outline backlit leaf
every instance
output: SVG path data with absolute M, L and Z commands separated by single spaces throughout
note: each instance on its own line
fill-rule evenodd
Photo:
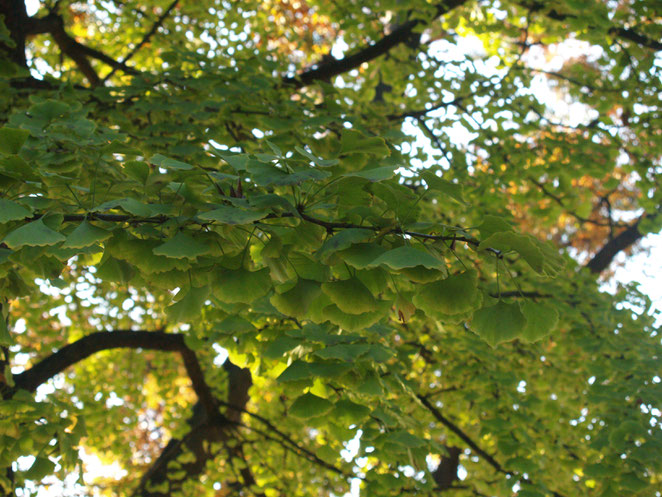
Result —
M 214 295 L 218 297 L 221 301 L 228 303 L 250 303 L 261 297 L 270 291 L 272 286 L 268 268 L 264 268 L 253 272 L 243 269 L 221 271 L 217 274 L 215 284 L 213 288 Z
M 286 315 L 300 319 L 304 317 L 311 303 L 320 294 L 320 287 L 319 283 L 309 280 L 299 279 L 295 286 L 282 294 L 276 293 L 270 298 L 270 301 L 278 311 Z
M 341 154 L 353 153 L 374 155 L 378 157 L 382 157 L 390 155 L 390 151 L 383 138 L 379 137 L 368 137 L 356 130 L 352 129 L 345 129 L 342 134 L 341 141 Z
M 47 246 L 54 245 L 65 240 L 64 236 L 58 232 L 53 230 L 44 224 L 43 217 L 24 225 L 16 229 L 7 235 L 3 241 L 6 245 L 13 249 L 18 249 L 25 246 Z
M 205 302 L 209 297 L 210 292 L 209 287 L 191 287 L 180 300 L 165 309 L 169 319 L 172 323 L 189 322 L 200 319 L 200 312 Z
M 4 224 L 10 221 L 19 220 L 23 219 L 31 215 L 31 211 L 19 204 L 10 200 L 4 199 L 0 199 L 0 223 Z
M 322 289 L 324 292 L 339 309 L 350 314 L 360 314 L 368 312 L 374 312 L 377 308 L 377 301 L 365 285 L 358 278 L 350 278 L 350 279 L 331 282 L 322 284 Z
M 18 153 L 29 136 L 29 132 L 23 129 L 19 129 L 7 127 L 2 127 L 0 130 L 0 153 L 10 155 Z
M 414 297 L 413 301 L 416 306 L 432 317 L 438 316 L 462 314 L 477 308 L 480 304 L 480 293 L 477 287 L 477 273 L 473 270 L 469 270 L 423 286 L 421 290 Z
M 375 266 L 384 265 L 394 270 L 398 270 L 420 266 L 430 269 L 440 269 L 445 268 L 445 264 L 441 261 L 424 250 L 420 250 L 409 246 L 402 246 L 386 252 L 374 260 L 369 266 Z
M 153 164 L 167 169 L 178 170 L 189 170 L 195 168 L 192 165 L 175 159 L 169 158 L 160 154 L 156 154 L 149 160 Z
M 112 232 L 106 230 L 93 225 L 87 221 L 83 221 L 80 225 L 76 227 L 72 233 L 68 236 L 62 246 L 62 248 L 83 248 L 105 240 L 112 236 Z
M 190 236 L 180 231 L 172 238 L 163 244 L 158 246 L 153 249 L 154 254 L 177 259 L 185 258 L 188 259 L 194 259 L 209 252 L 210 250 L 209 246 L 196 240 Z
M 220 206 L 213 210 L 202 213 L 197 216 L 201 219 L 220 222 L 220 223 L 233 225 L 250 224 L 267 216 L 267 212 L 261 211 L 251 211 L 229 206 Z
M 294 416 L 299 418 L 306 419 L 323 415 L 329 412 L 334 406 L 331 402 L 326 399 L 322 398 L 310 393 L 306 393 L 295 400 L 289 409 L 289 413 Z
M 507 303 L 500 300 L 497 304 L 480 309 L 474 313 L 470 328 L 493 347 L 500 343 L 514 339 L 521 335 L 527 323 L 526 319 L 517 303 Z
M 346 249 L 354 244 L 364 242 L 370 238 L 373 234 L 370 230 L 365 229 L 349 228 L 338 232 L 333 236 L 327 239 L 317 253 L 317 256 L 322 260 L 324 260 L 337 251 Z
M 520 305 L 522 312 L 526 319 L 526 325 L 521 334 L 521 338 L 525 341 L 530 342 L 534 342 L 546 336 L 552 332 L 557 325 L 559 319 L 559 315 L 557 310 L 549 305 L 527 301 Z

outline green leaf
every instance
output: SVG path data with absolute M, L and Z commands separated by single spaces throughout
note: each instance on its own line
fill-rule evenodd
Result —
M 248 304 L 263 296 L 271 290 L 272 286 L 269 269 L 264 268 L 253 272 L 244 269 L 232 270 L 226 270 L 219 273 L 213 288 L 214 295 L 218 297 L 222 302 L 231 303 L 244 303 Z
M 420 175 L 428 185 L 428 188 L 433 191 L 439 192 L 451 198 L 461 204 L 468 205 L 463 198 L 463 189 L 461 184 L 448 181 L 439 177 L 431 171 L 426 171 L 420 174 Z
M 122 164 L 124 170 L 128 176 L 136 180 L 141 184 L 146 184 L 150 173 L 149 165 L 145 162 L 132 160 L 133 161 L 128 161 Z
M 351 314 L 359 314 L 376 311 L 377 307 L 377 301 L 367 287 L 357 278 L 350 278 L 350 279 L 331 282 L 322 284 L 322 290 L 341 311 Z
M 47 246 L 54 245 L 65 240 L 63 235 L 45 225 L 42 218 L 24 225 L 11 232 L 4 238 L 3 242 L 12 249 L 18 249 L 25 246 Z
M 320 286 L 318 282 L 303 279 L 299 279 L 296 285 L 292 288 L 281 294 L 276 293 L 270 299 L 271 304 L 280 312 L 285 315 L 301 319 L 305 316 L 310 305 L 320 294 Z
M 392 178 L 395 174 L 395 167 L 391 166 L 382 167 L 353 172 L 346 173 L 341 176 L 346 177 L 353 177 L 362 178 L 367 180 L 371 182 L 377 182 L 385 180 Z
M 386 252 L 374 260 L 370 265 L 372 267 L 383 265 L 387 266 L 393 270 L 399 270 L 421 266 L 430 269 L 441 269 L 445 268 L 445 264 L 437 258 L 431 255 L 427 251 L 417 249 L 410 246 L 402 246 Z
M 31 215 L 31 211 L 17 203 L 10 200 L 4 199 L 0 199 L 0 223 L 4 224 L 8 222 L 17 220 L 21 220 Z
M 220 222 L 224 224 L 236 225 L 249 224 L 266 217 L 269 213 L 262 211 L 251 211 L 229 206 L 221 206 L 213 210 L 202 213 L 197 216 L 201 219 Z
M 390 150 L 382 137 L 367 137 L 362 133 L 353 129 L 346 129 L 342 131 L 340 155 L 345 155 L 350 153 L 357 154 L 368 154 L 380 157 L 384 157 L 390 155 Z
M 334 404 L 327 400 L 310 393 L 306 393 L 295 400 L 289 410 L 289 414 L 290 414 L 298 418 L 305 419 L 321 416 L 329 412 L 334 406 Z
M 542 242 L 530 235 L 524 235 L 511 232 L 497 232 L 481 242 L 478 248 L 481 250 L 489 247 L 504 252 L 512 250 L 520 254 L 525 261 L 538 273 L 553 276 L 563 267 L 563 260 L 557 252 L 546 244 Z
M 251 179 L 259 186 L 288 186 L 297 185 L 309 181 L 319 181 L 329 177 L 332 173 L 317 168 L 307 167 L 291 167 L 287 170 L 268 164 L 257 162 L 251 162 L 247 167 Z
M 167 257 L 180 259 L 184 258 L 193 260 L 194 259 L 209 252 L 210 248 L 205 244 L 197 241 L 190 236 L 180 231 L 172 238 L 163 244 L 158 246 L 153 249 L 153 254 L 160 255 Z
M 208 286 L 197 288 L 192 286 L 183 297 L 173 305 L 169 306 L 166 310 L 169 320 L 173 324 L 183 322 L 199 321 L 201 310 L 205 302 L 208 300 L 210 291 Z
M 134 274 L 134 268 L 128 263 L 110 256 L 104 257 L 101 262 L 97 267 L 96 274 L 97 277 L 111 282 L 126 284 L 130 281 Z
M 29 110 L 32 116 L 39 117 L 50 121 L 63 116 L 70 111 L 70 107 L 66 103 L 51 99 L 47 99 L 31 106 Z
M 14 344 L 14 341 L 8 328 L 7 323 L 5 318 L 0 313 L 0 346 L 7 347 Z
M 264 358 L 271 359 L 276 359 L 280 358 L 287 352 L 291 350 L 301 344 L 301 340 L 293 338 L 287 337 L 278 337 L 275 341 L 270 342 L 262 354 Z
M 192 165 L 175 159 L 169 158 L 160 154 L 156 154 L 151 158 L 149 162 L 160 167 L 168 169 L 177 170 L 190 170 L 194 168 Z
M 341 399 L 335 403 L 334 409 L 329 416 L 330 419 L 337 420 L 346 424 L 355 424 L 360 422 L 367 418 L 371 411 L 368 407 L 353 402 L 346 399 Z
M 0 153 L 11 155 L 18 154 L 30 133 L 27 130 L 6 127 L 2 127 L 0 130 Z
M 0 157 L 0 173 L 6 176 L 22 181 L 27 181 L 38 182 L 41 180 L 40 176 L 36 174 L 36 168 L 31 166 L 21 157 L 17 155 L 7 155 L 9 156 Z
M 431 270 L 421 266 L 416 266 L 412 268 L 404 268 L 399 272 L 413 282 L 422 283 L 429 283 L 444 278 L 448 277 L 448 271 L 446 267 L 439 270 Z
M 413 298 L 414 305 L 433 318 L 440 318 L 444 315 L 453 315 L 462 314 L 471 311 L 480 305 L 480 293 L 477 287 L 477 274 L 473 269 L 426 285 Z
M 126 260 L 145 274 L 153 274 L 167 272 L 175 269 L 186 270 L 190 268 L 190 263 L 186 260 L 170 258 L 154 254 L 153 250 L 160 244 L 158 240 L 150 239 L 145 240 L 134 238 L 125 239 L 116 230 L 116 234 L 106 242 L 106 249 L 110 251 L 110 255 L 118 259 Z
M 339 257 L 346 263 L 351 266 L 358 269 L 366 269 L 376 259 L 387 251 L 382 246 L 374 243 L 359 243 L 353 245 L 346 249 L 338 253 Z
M 520 305 L 521 310 L 527 321 L 525 328 L 521 334 L 521 338 L 525 341 L 530 342 L 534 342 L 543 338 L 552 332 L 558 323 L 559 317 L 558 311 L 551 306 L 541 303 L 526 301 Z
M 336 159 L 332 159 L 328 160 L 321 159 L 299 146 L 295 146 L 295 150 L 299 153 L 312 161 L 312 162 L 321 167 L 328 167 L 336 165 L 340 162 Z
M 513 227 L 505 218 L 491 215 L 484 215 L 482 223 L 478 227 L 480 234 L 481 240 L 485 240 L 494 234 L 500 232 L 509 232 L 513 231 Z
M 390 308 L 390 303 L 382 301 L 377 301 L 377 310 L 373 312 L 367 312 L 360 314 L 353 314 L 345 312 L 334 304 L 324 307 L 322 312 L 324 319 L 329 321 L 345 330 L 352 332 L 357 332 L 370 327 L 383 318 L 388 312 Z
M 119 208 L 133 215 L 141 217 L 151 217 L 154 213 L 150 207 L 132 198 L 124 198 L 120 199 L 116 199 L 105 202 L 93 209 L 95 212 L 108 210 L 115 208 Z
M 323 359 L 334 359 L 348 362 L 352 362 L 369 352 L 372 346 L 369 344 L 339 344 L 316 351 L 315 355 Z
M 497 304 L 482 308 L 474 313 L 470 328 L 493 347 L 500 343 L 514 339 L 521 335 L 527 323 L 526 319 L 518 304 L 499 301 Z
M 337 251 L 347 249 L 352 245 L 358 243 L 368 240 L 373 234 L 370 230 L 366 229 L 349 228 L 341 231 L 326 240 L 318 251 L 316 256 L 321 260 L 325 260 Z
M 85 219 L 66 239 L 61 248 L 84 248 L 105 240 L 112 236 L 112 232 L 106 230 L 93 225 L 87 221 Z
M 47 457 L 39 456 L 35 458 L 33 463 L 29 469 L 23 473 L 24 478 L 30 480 L 37 481 L 37 482 L 41 480 L 45 477 L 53 473 L 55 469 L 55 464 Z
M 426 445 L 426 441 L 403 430 L 396 430 L 396 431 L 388 433 L 383 440 L 393 443 L 409 448 L 414 448 L 421 447 Z
M 285 382 L 307 380 L 312 380 L 316 378 L 325 378 L 341 376 L 351 369 L 352 365 L 345 363 L 317 363 L 305 362 L 301 360 L 295 360 L 283 371 L 277 379 L 280 382 Z
M 212 148 L 209 150 L 212 154 L 222 158 L 226 162 L 236 171 L 245 171 L 249 159 L 247 155 L 243 154 L 235 154 L 231 152 L 217 150 Z

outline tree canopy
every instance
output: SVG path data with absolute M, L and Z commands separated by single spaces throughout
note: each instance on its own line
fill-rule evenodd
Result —
M 613 295 L 600 291 L 618 255 L 636 252 L 644 236 L 661 230 L 662 25 L 657 1 L 383 0 L 369 2 L 309 0 L 34 2 L 0 0 L 0 393 L 0 488 L 23 497 L 39 490 L 81 495 L 340 496 L 448 495 L 453 496 L 659 496 L 662 483 L 661 342 L 650 300 L 633 285 L 618 285 Z M 90 477 L 92 458 L 115 469 Z

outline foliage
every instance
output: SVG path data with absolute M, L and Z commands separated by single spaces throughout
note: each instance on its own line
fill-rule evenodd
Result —
M 630 252 L 641 238 L 660 228 L 660 159 L 661 23 L 653 2 L 481 2 L 462 0 L 358 3 L 305 1 L 233 2 L 49 2 L 29 17 L 21 0 L 0 1 L 0 116 L 0 299 L 5 320 L 1 320 L 0 486 L 8 494 L 74 475 L 94 495 L 341 495 L 357 484 L 361 495 L 659 496 L 662 468 L 660 341 L 649 300 L 633 286 L 620 287 L 614 296 L 599 292 L 599 279 L 619 252 Z M 80 449 L 127 471 L 120 479 L 86 479 Z M 572 49 L 561 68 L 549 69 L 538 59 Z M 559 114 L 560 101 L 572 104 L 572 116 Z

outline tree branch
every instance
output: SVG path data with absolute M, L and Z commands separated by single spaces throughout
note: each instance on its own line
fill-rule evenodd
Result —
M 425 408 L 432 413 L 432 414 L 441 424 L 445 426 L 455 434 L 473 450 L 477 455 L 481 457 L 498 472 L 509 475 L 511 472 L 507 471 L 490 455 L 482 449 L 465 433 L 456 425 L 442 414 L 441 411 L 431 404 L 427 397 L 418 394 L 417 397 Z
M 202 370 L 193 351 L 185 344 L 184 335 L 153 331 L 137 331 L 120 330 L 114 331 L 93 333 L 65 346 L 50 356 L 44 359 L 28 370 L 14 377 L 15 389 L 24 389 L 34 393 L 37 387 L 52 377 L 84 359 L 100 351 L 121 348 L 141 349 L 179 352 L 200 402 L 209 414 L 217 412 L 217 403 L 204 378 Z
M 609 29 L 608 33 L 613 36 L 628 40 L 645 47 L 657 51 L 662 50 L 662 43 L 656 40 L 652 39 L 633 30 L 633 29 L 616 26 Z M 552 8 L 543 14 L 551 19 L 559 21 L 564 21 L 572 18 L 576 18 L 577 16 L 556 11 Z M 532 12 L 544 10 L 549 5 L 555 5 L 551 2 L 547 3 L 539 2 L 523 2 L 522 6 Z M 588 28 L 595 28 L 595 26 L 588 26 Z
M 184 482 L 202 474 L 210 460 L 217 456 L 218 452 L 211 444 L 222 443 L 227 450 L 229 459 L 241 459 L 242 465 L 240 472 L 245 487 L 255 486 L 255 480 L 249 468 L 245 463 L 243 451 L 241 444 L 234 444 L 230 448 L 226 442 L 233 436 L 233 430 L 239 422 L 240 411 L 226 409 L 226 415 L 221 415 L 217 410 L 211 414 L 199 403 L 194 406 L 192 415 L 188 422 L 191 427 L 190 431 L 180 439 L 171 439 L 155 462 L 143 476 L 135 494 L 144 497 L 161 497 L 178 494 Z M 248 391 L 252 383 L 250 372 L 237 366 L 226 360 L 224 367 L 228 373 L 228 401 L 239 402 L 243 410 L 249 398 Z M 192 461 L 180 464 L 183 473 L 173 472 L 169 464 L 175 461 L 186 452 L 190 452 L 194 457 Z
M 272 423 L 267 419 L 257 414 L 247 410 L 243 407 L 227 402 L 219 401 L 220 405 L 226 407 L 229 411 L 233 410 L 240 414 L 244 413 L 251 417 L 256 419 L 265 425 L 267 429 L 276 434 L 280 439 L 274 438 L 272 439 L 277 442 L 287 449 L 300 456 L 303 455 L 304 458 L 318 465 L 348 478 L 357 478 L 357 476 L 345 473 L 342 469 L 338 468 L 322 459 L 310 450 L 300 445 L 285 433 L 280 430 Z M 269 437 L 260 430 L 253 427 L 248 428 L 266 437 Z
M 89 61 L 88 57 L 96 59 L 110 66 L 114 69 L 119 69 L 128 74 L 136 75 L 140 72 L 126 65 L 122 62 L 119 62 L 100 51 L 89 47 L 78 42 L 66 32 L 64 25 L 64 21 L 61 16 L 51 13 L 44 17 L 40 18 L 27 18 L 25 23 L 26 27 L 26 35 L 34 35 L 48 33 L 52 36 L 55 41 L 64 54 L 71 58 L 76 64 L 92 86 L 97 86 L 103 83 Z
M 396 46 L 411 40 L 415 29 L 425 22 L 416 18 L 402 24 L 376 42 L 366 46 L 356 52 L 341 59 L 332 58 L 327 62 L 323 62 L 311 68 L 303 70 L 298 76 L 283 78 L 283 83 L 297 89 L 307 86 L 316 81 L 329 79 L 357 68 L 362 64 L 382 56 Z M 434 20 L 467 2 L 467 0 L 448 0 L 437 7 L 435 15 L 432 20 Z
M 172 218 L 164 215 L 145 217 L 123 214 L 105 214 L 97 212 L 87 212 L 83 214 L 66 214 L 63 218 L 63 222 L 80 222 L 86 220 L 97 220 L 101 221 L 136 224 L 143 223 L 163 224 Z M 344 222 L 328 221 L 313 217 L 300 211 L 299 215 L 300 219 L 323 227 L 329 231 L 352 228 L 379 232 L 383 230 L 384 226 L 368 225 L 362 225 Z M 478 246 L 480 241 L 471 237 L 451 235 L 435 235 L 405 230 L 399 227 L 395 227 L 386 234 L 393 234 L 406 235 L 424 240 L 445 241 L 453 241 Z M 297 217 L 292 213 L 287 212 L 279 214 L 270 214 L 261 220 L 255 221 L 254 224 L 258 224 L 264 220 L 290 218 Z M 206 221 L 192 219 L 188 223 L 202 225 L 213 225 L 213 221 Z M 40 218 L 44 214 L 36 214 L 27 220 L 33 221 Z
M 626 39 L 645 47 L 658 51 L 662 50 L 662 43 L 642 35 L 631 29 L 619 27 L 610 29 L 610 34 L 617 36 L 621 38 Z
M 230 438 L 230 429 L 239 423 L 242 411 L 249 399 L 248 391 L 252 383 L 250 372 L 237 366 L 226 360 L 224 367 L 228 374 L 228 402 L 242 409 L 227 409 L 227 415 L 222 415 L 218 410 L 219 404 L 206 382 L 201 368 L 194 352 L 185 344 L 184 335 L 153 331 L 140 331 L 119 330 L 94 333 L 65 346 L 30 369 L 14 377 L 15 389 L 24 389 L 32 392 L 45 381 L 97 352 L 119 348 L 141 349 L 179 352 L 198 398 L 190 421 L 191 431 L 181 439 L 173 439 L 166 446 L 157 460 L 142 478 L 138 493 L 144 496 L 165 496 L 176 492 L 186 480 L 203 472 L 207 461 L 216 455 L 207 442 L 224 442 Z M 191 451 L 195 456 L 193 461 L 182 465 L 185 475 L 175 480 L 167 464 L 177 459 L 184 451 Z M 246 486 L 253 486 L 255 482 L 249 469 L 244 467 L 240 473 Z M 244 458 L 240 445 L 229 449 L 231 457 Z M 159 484 L 167 480 L 167 492 Z
M 631 225 L 609 240 L 591 259 L 585 266 L 594 274 L 599 274 L 609 266 L 618 253 L 627 249 L 645 236 L 638 230 L 639 224 L 647 215 L 643 215 Z
M 27 18 L 26 7 L 23 0 L 0 0 L 0 15 L 3 19 L 3 23 L 8 30 L 11 38 L 6 42 L 0 42 L 0 53 L 4 52 L 10 61 L 21 67 L 26 67 L 25 42 L 26 33 L 24 20 Z
M 144 36 L 140 42 L 118 63 L 125 64 L 146 44 L 162 25 L 165 20 L 171 13 L 178 4 L 179 0 L 174 0 L 154 23 L 149 31 Z M 117 72 L 118 67 L 113 67 L 111 71 L 103 78 L 103 82 L 105 82 Z

